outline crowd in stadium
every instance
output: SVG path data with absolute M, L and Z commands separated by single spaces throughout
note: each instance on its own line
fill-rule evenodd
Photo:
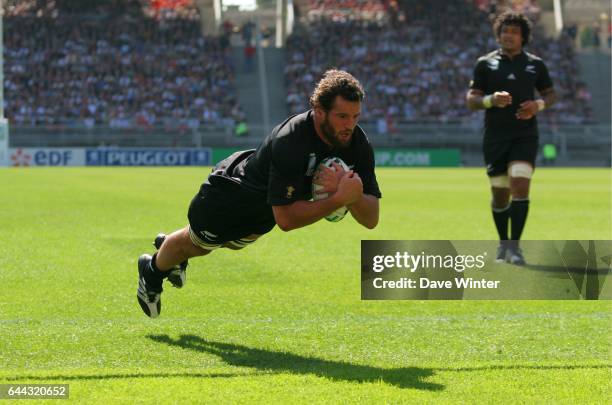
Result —
M 49 8 L 48 2 L 32 1 L 11 9 L 5 20 L 5 111 L 10 120 L 16 125 L 103 125 L 115 128 L 149 128 L 161 125 L 167 128 L 193 129 L 205 124 L 231 124 L 245 119 L 237 100 L 232 65 L 220 37 L 205 37 L 200 34 L 200 19 L 194 17 L 195 8 L 170 12 L 156 13 L 154 8 L 144 9 L 136 2 L 105 2 L 90 15 L 80 10 Z
M 331 66 L 349 70 L 365 84 L 367 99 L 362 112 L 363 120 L 370 121 L 386 120 L 390 122 L 423 120 L 452 121 L 480 119 L 480 115 L 471 113 L 465 106 L 464 98 L 472 75 L 473 63 L 480 56 L 498 47 L 494 39 L 489 18 L 500 4 L 482 1 L 479 8 L 468 2 L 450 2 L 442 0 L 408 0 L 401 2 L 400 24 L 391 24 L 367 18 L 338 21 L 330 18 L 321 18 L 297 27 L 287 43 L 286 85 L 288 90 L 287 101 L 289 110 L 295 113 L 307 107 L 308 92 L 321 73 Z M 589 94 L 584 84 L 577 82 L 577 65 L 573 52 L 573 41 L 565 33 L 558 39 L 547 39 L 536 29 L 533 42 L 527 50 L 545 58 L 559 96 L 559 103 L 543 114 L 543 119 L 575 123 L 584 122 L 590 118 Z M 519 6 L 526 7 L 534 14 L 538 9 L 530 2 L 520 2 Z
M 109 126 L 115 128 L 147 128 L 158 127 L 192 129 L 211 124 L 230 125 L 244 121 L 245 115 L 239 103 L 234 82 L 234 63 L 229 56 L 227 37 L 202 37 L 198 11 L 191 0 L 172 0 L 186 5 L 169 9 L 157 6 L 165 0 L 90 0 L 81 2 L 26 0 L 15 3 L 6 9 L 4 46 L 5 64 L 5 114 L 16 125 L 42 125 Z M 307 22 L 296 25 L 287 42 L 286 84 L 288 110 L 294 114 L 307 109 L 309 92 L 325 70 L 334 67 L 348 70 L 364 83 L 367 94 L 362 116 L 364 121 L 385 122 L 385 126 L 407 121 L 478 121 L 481 116 L 466 109 L 464 98 L 472 73 L 473 64 L 477 57 L 497 48 L 492 32 L 490 18 L 502 6 L 512 6 L 538 19 L 539 8 L 535 0 L 484 0 L 462 1 L 429 0 L 308 0 Z M 590 95 L 585 85 L 579 82 L 572 38 L 565 33 L 556 39 L 548 39 L 536 28 L 533 43 L 527 50 L 543 57 L 548 65 L 559 97 L 556 105 L 543 113 L 543 119 L 556 122 L 584 123 L 590 120 Z
M 335 21 L 344 21 L 352 19 L 367 19 L 378 20 L 384 18 L 389 7 L 388 3 L 380 0 L 309 0 L 307 16 L 308 20 L 317 20 L 323 18 Z

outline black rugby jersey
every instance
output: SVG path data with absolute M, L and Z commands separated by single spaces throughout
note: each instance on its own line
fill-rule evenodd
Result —
M 355 127 L 350 145 L 345 148 L 332 148 L 320 139 L 315 130 L 312 110 L 290 117 L 272 131 L 254 153 L 245 155 L 239 163 L 232 165 L 223 173 L 218 170 L 217 175 L 241 185 L 242 188 L 264 196 L 268 205 L 286 205 L 299 200 L 311 200 L 311 185 L 316 166 L 326 157 L 339 157 L 362 178 L 364 193 L 382 198 L 374 171 L 374 155 L 372 147 L 364 132 L 359 126 Z M 211 177 L 216 176 L 214 171 Z
M 535 99 L 534 89 L 541 91 L 552 87 L 553 85 L 547 69 L 542 59 L 532 54 L 523 51 L 512 59 L 502 53 L 501 48 L 478 59 L 474 69 L 473 79 L 470 83 L 470 88 L 480 90 L 488 95 L 498 91 L 507 91 L 512 97 L 512 104 L 504 108 L 493 107 L 485 110 L 485 135 L 513 137 L 529 135 L 537 135 L 537 123 L 535 117 L 528 120 L 520 120 L 516 118 L 516 112 L 522 102 Z

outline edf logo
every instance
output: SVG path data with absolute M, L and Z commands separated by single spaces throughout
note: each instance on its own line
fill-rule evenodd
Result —
M 13 149 L 10 157 L 13 166 L 59 166 L 80 165 L 84 165 L 84 150 L 80 149 L 40 148 L 20 148 L 16 149 Z
M 40 150 L 35 152 L 33 156 L 33 161 L 35 165 L 44 166 L 64 166 L 68 164 L 72 158 L 72 150 Z

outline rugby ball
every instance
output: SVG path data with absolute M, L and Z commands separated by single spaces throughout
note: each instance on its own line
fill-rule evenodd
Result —
M 332 170 L 336 170 L 335 169 L 332 163 L 334 162 L 338 164 L 346 171 L 350 170 L 348 166 L 344 161 L 337 157 L 329 157 L 322 160 L 315 171 L 313 179 L 317 177 L 318 173 L 325 167 L 331 168 Z M 331 222 L 338 222 L 344 218 L 348 211 L 347 207 L 340 207 L 329 215 L 324 218 Z M 314 183 L 313 180 L 312 187 L 312 194 L 313 200 L 321 200 L 329 197 L 329 193 L 322 193 L 318 194 L 317 191 L 324 187 Z

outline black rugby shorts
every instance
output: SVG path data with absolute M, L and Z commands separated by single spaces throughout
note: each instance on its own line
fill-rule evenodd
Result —
M 253 234 L 261 235 L 271 231 L 275 225 L 275 221 L 271 206 L 266 203 L 265 196 L 243 189 L 239 185 L 230 183 L 213 185 L 206 183 L 201 186 L 199 193 L 194 196 L 189 207 L 188 216 L 192 241 L 195 235 L 198 239 L 196 244 L 206 249 L 213 249 L 222 245 L 227 242 L 237 241 Z
M 538 150 L 538 136 L 527 136 L 513 139 L 503 140 L 492 142 L 486 140 L 483 144 L 484 159 L 488 176 L 490 177 L 506 175 L 508 170 L 508 163 L 512 161 L 525 161 L 530 163 L 534 168 Z

